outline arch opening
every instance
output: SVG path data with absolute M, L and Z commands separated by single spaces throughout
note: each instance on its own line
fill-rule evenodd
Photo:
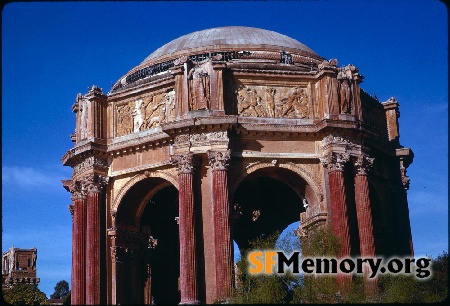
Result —
M 247 176 L 237 187 L 232 200 L 232 206 L 234 210 L 238 212 L 239 216 L 233 225 L 233 238 L 240 250 L 242 251 L 250 247 L 250 242 L 255 239 L 267 237 L 277 232 L 281 233 L 291 224 L 300 220 L 300 213 L 305 211 L 303 204 L 303 199 L 305 199 L 305 192 L 307 185 L 302 178 L 286 169 L 263 168 L 256 171 Z
M 158 241 L 150 257 L 150 284 L 147 288 L 150 290 L 152 303 L 157 304 L 178 304 L 180 301 L 180 293 L 178 289 L 178 280 L 180 273 L 179 234 L 178 224 L 176 218 L 178 215 L 178 190 L 172 185 L 160 189 L 151 199 L 147 204 L 142 215 L 140 223 L 142 232 L 146 232 Z

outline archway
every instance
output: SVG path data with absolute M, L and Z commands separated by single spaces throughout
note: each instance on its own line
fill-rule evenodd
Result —
M 178 212 L 178 189 L 165 179 L 157 177 L 145 177 L 129 187 L 118 206 L 115 222 L 116 227 L 123 235 L 117 235 L 115 244 L 119 246 L 124 250 L 123 273 L 119 273 L 115 281 L 122 292 L 116 293 L 122 297 L 117 301 L 123 304 L 177 304 L 181 301 L 178 289 L 178 281 L 180 268 L 179 245 L 179 230 L 177 222 Z
M 255 239 L 271 235 L 277 231 L 280 233 L 287 227 L 300 219 L 300 213 L 305 211 L 303 200 L 308 202 L 306 189 L 307 185 L 305 181 L 295 173 L 287 169 L 281 168 L 270 167 L 257 170 L 248 175 L 237 187 L 232 200 L 232 208 L 238 212 L 239 216 L 233 225 L 233 238 L 241 251 L 249 248 L 249 242 Z
M 152 302 L 156 304 L 177 304 L 181 301 L 178 289 L 178 280 L 180 272 L 179 243 L 179 231 L 176 219 L 178 215 L 178 191 L 172 184 L 158 191 L 151 199 L 146 206 L 141 219 L 141 228 L 143 232 L 147 231 L 157 242 L 156 248 L 152 252 L 150 260 L 151 289 Z

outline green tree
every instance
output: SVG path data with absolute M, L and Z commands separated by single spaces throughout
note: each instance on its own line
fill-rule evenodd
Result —
M 247 256 L 250 251 L 275 249 L 276 241 L 279 236 L 279 231 L 269 236 L 258 238 L 250 242 L 250 248 L 241 252 L 242 259 L 237 263 L 239 274 L 239 280 L 240 286 L 235 290 L 233 302 L 240 304 L 281 304 L 288 303 L 292 297 L 293 288 L 298 285 L 297 278 L 288 272 L 283 275 L 272 274 L 274 275 L 259 275 L 257 276 L 248 274 L 248 265 Z M 277 249 L 283 249 L 282 247 L 288 245 L 289 240 L 282 241 L 277 245 Z
M 10 289 L 3 291 L 3 297 L 6 302 L 13 305 L 49 305 L 48 299 L 44 293 L 38 289 L 37 285 L 25 284 L 17 284 Z
M 64 298 L 69 292 L 69 285 L 67 281 L 63 280 L 62 280 L 58 282 L 54 288 L 55 291 L 54 292 L 50 297 L 50 298 L 55 299 L 64 299 Z
M 71 305 L 71 291 L 69 291 L 69 293 L 64 297 L 63 301 L 63 305 L 66 306 Z

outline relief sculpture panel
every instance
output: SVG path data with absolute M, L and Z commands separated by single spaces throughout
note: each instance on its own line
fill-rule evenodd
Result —
M 150 95 L 142 96 L 134 100 L 123 102 L 117 105 L 116 110 L 116 136 L 121 136 L 153 128 L 159 126 L 161 123 L 175 120 L 176 116 L 175 111 L 175 90 L 169 90 L 169 91 L 157 93 L 153 93 Z
M 235 85 L 235 93 L 237 108 L 237 112 L 239 116 L 261 117 L 288 118 L 310 118 L 310 110 L 308 93 L 306 88 L 294 87 L 259 86 Z

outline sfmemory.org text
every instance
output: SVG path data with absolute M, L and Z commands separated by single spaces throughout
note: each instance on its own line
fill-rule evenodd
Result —
M 248 254 L 248 260 L 250 264 L 249 269 L 250 274 L 271 274 L 276 273 L 281 274 L 288 270 L 295 274 L 303 273 L 308 274 L 326 274 L 349 273 L 363 274 L 364 270 L 369 272 L 369 277 L 373 278 L 378 274 L 383 274 L 387 273 L 394 274 L 414 274 L 417 278 L 422 279 L 428 278 L 431 274 L 431 258 L 387 258 L 359 258 L 357 257 L 340 259 L 327 257 L 319 257 L 301 258 L 300 252 L 293 252 L 287 256 L 284 252 L 278 251 L 253 251 Z

